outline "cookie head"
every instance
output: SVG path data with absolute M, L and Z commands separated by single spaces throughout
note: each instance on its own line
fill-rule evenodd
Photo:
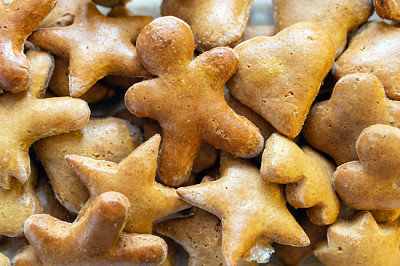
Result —
M 189 26 L 181 20 L 174 17 L 161 17 L 148 24 L 140 33 L 137 40 L 136 47 L 138 55 L 140 61 L 151 74 L 160 75 L 172 72 L 180 68 L 180 66 L 189 64 L 194 52 L 195 46 L 194 38 Z

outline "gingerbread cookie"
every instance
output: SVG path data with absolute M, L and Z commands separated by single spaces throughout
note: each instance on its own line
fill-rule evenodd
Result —
M 12 260 L 12 265 L 17 266 L 42 266 L 43 264 L 39 257 L 36 255 L 35 251 L 32 246 L 28 245 L 23 247 L 17 251 Z
M 122 18 L 109 18 L 104 16 L 99 12 L 94 4 L 86 0 L 76 11 L 74 22 L 71 26 L 40 29 L 34 32 L 29 38 L 31 42 L 40 47 L 50 51 L 60 57 L 69 61 L 69 94 L 74 97 L 79 97 L 89 90 L 96 82 L 105 76 L 110 74 L 128 76 L 149 76 L 149 74 L 140 64 L 137 60 L 136 50 L 132 42 L 134 42 L 141 29 L 152 20 L 152 17 L 146 16 L 141 16 Z
M 357 140 L 356 144 L 359 161 L 346 163 L 338 167 L 333 176 L 333 179 L 336 191 L 344 203 L 355 209 L 364 210 L 381 210 L 396 209 L 400 208 L 400 129 L 386 125 L 374 125 L 363 130 Z
M 350 40 L 349 46 L 346 50 L 338 59 L 335 63 L 333 69 L 334 76 L 338 79 L 350 73 L 370 73 L 376 75 L 382 83 L 385 89 L 386 94 L 389 99 L 400 100 L 400 39 L 400 28 L 394 26 L 381 21 L 379 22 L 371 22 L 364 27 L 354 36 Z
M 159 183 L 155 182 L 157 163 L 158 151 L 161 139 L 158 134 L 144 143 L 118 164 L 109 161 L 101 160 L 96 160 L 86 157 L 74 155 L 66 155 L 66 159 L 74 171 L 81 179 L 89 191 L 91 198 L 96 198 L 101 194 L 108 191 L 116 191 L 125 195 L 131 203 L 131 216 L 128 220 L 124 229 L 127 232 L 142 233 L 152 233 L 152 222 L 158 219 L 177 212 L 181 210 L 189 207 L 185 202 L 181 201 L 174 188 L 167 187 Z
M 400 265 L 400 229 L 397 225 L 383 224 L 377 224 L 372 215 L 368 212 L 361 212 L 351 221 L 339 220 L 333 225 L 329 227 L 327 240 L 319 244 L 314 253 L 321 262 L 328 266 L 345 265 L 382 265 L 393 266 Z
M 223 88 L 225 83 L 236 71 L 238 60 L 236 53 L 230 48 L 216 48 L 191 60 L 194 49 L 194 39 L 189 27 L 186 23 L 179 19 L 172 17 L 163 17 L 155 20 L 144 28 L 137 39 L 137 49 L 140 62 L 153 74 L 158 75 L 158 78 L 145 81 L 133 85 L 125 95 L 126 106 L 134 114 L 141 117 L 150 117 L 159 121 L 163 131 L 163 140 L 161 148 L 159 171 L 160 178 L 166 185 L 178 186 L 184 183 L 188 178 L 192 168 L 193 160 L 202 142 L 208 143 L 219 149 L 225 150 L 239 157 L 253 157 L 261 152 L 263 144 L 263 138 L 258 129 L 249 121 L 243 117 L 236 114 L 227 104 L 223 97 Z
M 400 216 L 400 208 L 396 209 L 388 210 L 371 210 L 371 214 L 373 215 L 375 220 L 380 223 L 392 222 L 399 218 Z
M 162 15 L 167 16 L 171 15 L 180 18 L 189 24 L 193 32 L 197 50 L 201 52 L 207 51 L 217 47 L 226 46 L 235 46 L 241 40 L 250 12 L 253 0 L 188 0 L 184 1 L 174 0 L 163 0 L 161 7 L 161 11 Z
M 35 75 L 31 71 L 31 65 L 23 53 L 24 43 L 26 39 L 38 25 L 41 20 L 45 18 L 48 13 L 52 10 L 57 0 L 15 0 L 8 4 L 0 2 L 0 76 L 0 91 L 4 90 L 13 92 L 14 93 L 23 91 L 28 87 L 31 75 Z
M 388 19 L 399 22 L 400 20 L 400 1 L 398 0 L 374 0 L 374 6 L 377 13 L 380 17 L 384 19 Z
M 182 199 L 219 217 L 222 223 L 222 251 L 227 265 L 234 265 L 248 253 L 257 242 L 267 242 L 271 240 L 283 244 L 298 246 L 306 246 L 310 243 L 307 236 L 288 210 L 281 186 L 276 184 L 267 184 L 262 181 L 259 170 L 248 161 L 237 159 L 224 151 L 221 155 L 221 164 L 220 168 L 221 178 L 216 181 L 178 189 L 178 193 Z
M 121 233 L 130 215 L 130 205 L 128 199 L 122 194 L 115 192 L 106 192 L 95 199 L 86 213 L 80 220 L 73 223 L 72 224 L 60 221 L 48 215 L 33 215 L 26 221 L 24 229 L 26 237 L 40 259 L 46 265 L 69 265 L 73 264 L 98 265 L 125 264 L 149 264 L 156 265 L 160 264 L 165 260 L 167 252 L 167 246 L 164 240 L 156 236 L 151 235 L 131 234 Z
M 286 184 L 286 197 L 289 203 L 296 208 L 307 208 L 307 213 L 313 223 L 317 225 L 326 225 L 334 223 L 339 212 L 339 200 L 334 190 L 332 182 L 332 176 L 336 166 L 308 146 L 298 147 L 294 142 L 279 134 L 275 133 L 267 140 L 262 158 L 261 173 L 263 181 L 269 183 Z
M 20 93 L 13 94 L 9 93 L 0 96 L 0 134 L 2 137 L 0 140 L 0 153 L 4 157 L 0 161 L 0 186 L 4 188 L 11 188 L 12 177 L 15 177 L 19 182 L 24 183 L 28 178 L 30 174 L 30 160 L 28 152 L 30 145 L 40 139 L 54 135 L 64 133 L 81 128 L 87 123 L 90 115 L 90 110 L 86 102 L 82 100 L 66 97 L 42 99 L 46 87 L 53 68 L 53 58 L 46 52 L 33 50 L 26 55 L 32 65 L 31 74 L 31 81 L 27 90 Z
M 369 74 L 349 74 L 340 79 L 336 84 L 329 100 L 317 103 L 312 108 L 305 123 L 302 133 L 306 140 L 311 146 L 332 156 L 338 165 L 357 159 L 356 148 L 356 141 L 361 131 L 371 125 L 378 124 L 385 124 L 400 127 L 400 102 L 390 100 L 386 98 L 382 84 L 376 76 Z
M 0 264 L 4 266 L 11 266 L 10 261 L 4 254 L 0 252 Z
M 259 36 L 271 36 L 275 35 L 276 31 L 274 26 L 252 26 L 248 24 L 245 29 L 244 32 L 242 39 L 242 42 L 246 41 Z
M 72 23 L 74 19 L 76 10 L 83 1 L 81 0 L 58 0 L 56 4 L 50 13 L 39 23 L 38 28 L 41 28 L 57 26 L 66 26 L 72 24 Z
M 49 89 L 58 96 L 69 96 L 69 90 L 68 67 L 68 63 L 64 60 L 58 57 L 55 57 L 55 65 L 54 70 L 49 83 Z M 114 94 L 114 90 L 104 85 L 97 81 L 86 93 L 79 97 L 89 103 L 93 103 L 97 102 L 106 98 L 110 98 Z
M 101 119 L 92 119 L 80 130 L 44 139 L 37 142 L 34 146 L 36 152 L 46 171 L 51 183 L 56 196 L 63 206 L 73 213 L 77 213 L 89 198 L 89 194 L 86 188 L 79 178 L 70 167 L 64 157 L 68 154 L 75 154 L 85 156 L 96 159 L 101 159 L 116 162 L 120 162 L 127 156 L 142 142 L 142 135 L 138 129 L 127 122 L 123 120 L 115 118 L 103 118 Z
M 317 95 L 322 82 L 333 65 L 335 49 L 334 44 L 322 28 L 315 24 L 309 23 L 299 23 L 284 30 L 273 37 L 258 37 L 242 43 L 233 49 L 239 54 L 239 67 L 237 72 L 227 84 L 230 93 L 242 103 L 259 114 L 280 132 L 292 138 L 298 135 L 306 118 L 312 103 Z
M 361 0 L 357 1 L 351 0 L 327 0 L 323 1 L 317 0 L 274 0 L 274 6 L 275 12 L 274 16 L 275 20 L 275 25 L 278 32 L 298 22 L 317 22 L 327 32 L 334 42 L 336 47 L 336 57 L 338 57 L 344 50 L 347 40 L 347 34 L 365 22 L 373 14 L 373 5 L 372 0 Z
M 42 212 L 42 205 L 35 191 L 35 187 L 37 183 L 38 174 L 35 165 L 31 162 L 31 171 L 28 180 L 23 184 L 15 180 L 9 190 L 7 189 L 0 188 L 0 204 L 1 208 L 0 215 L 0 235 L 4 235 L 12 237 L 15 237 L 23 235 L 24 221 L 30 216 Z

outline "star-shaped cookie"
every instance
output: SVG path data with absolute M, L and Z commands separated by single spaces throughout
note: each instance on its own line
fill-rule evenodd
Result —
M 31 80 L 28 89 L 22 92 L 13 94 L 9 93 L 0 96 L 0 153 L 3 157 L 0 161 L 0 186 L 4 188 L 10 188 L 12 177 L 14 177 L 23 183 L 28 179 L 30 172 L 30 162 L 28 151 L 31 144 L 40 139 L 50 136 L 68 132 L 72 130 L 76 130 L 84 126 L 88 120 L 90 115 L 90 110 L 86 102 L 82 100 L 65 97 L 42 99 L 46 87 L 54 65 L 53 59 L 47 52 L 41 51 L 31 51 L 26 55 L 32 66 Z
M 172 17 L 162 17 L 155 20 L 144 28 L 139 35 L 137 42 L 137 49 L 140 62 L 153 74 L 158 75 L 158 78 L 137 83 L 128 90 L 125 96 L 125 101 L 128 109 L 137 116 L 154 118 L 159 121 L 163 131 L 163 141 L 161 149 L 159 172 L 160 178 L 166 185 L 178 186 L 187 181 L 191 171 L 194 158 L 202 142 L 208 143 L 219 149 L 225 150 L 239 157 L 249 158 L 257 155 L 261 152 L 263 145 L 263 138 L 259 130 L 247 119 L 236 114 L 228 105 L 224 99 L 223 92 L 224 85 L 236 70 L 238 63 L 237 54 L 231 49 L 226 47 L 216 48 L 200 55 L 192 60 L 194 49 L 194 42 L 193 35 L 188 25 L 180 19 Z
M 25 56 L 23 52 L 25 40 L 38 25 L 41 20 L 51 11 L 57 0 L 14 0 L 9 4 L 5 4 L 2 0 L 0 3 L 0 84 L 0 90 L 4 90 L 14 92 L 20 92 L 26 89 L 28 85 L 31 73 L 30 64 Z
M 125 227 L 125 232 L 146 233 L 152 233 L 152 222 L 157 219 L 172 214 L 189 207 L 188 205 L 181 201 L 174 188 L 170 188 L 156 182 L 155 179 L 157 164 L 158 151 L 161 139 L 159 135 L 155 135 L 136 149 L 126 158 L 118 164 L 112 162 L 100 160 L 95 160 L 87 157 L 72 155 L 67 155 L 66 159 L 76 173 L 87 187 L 92 198 L 94 198 L 107 191 L 116 191 L 122 193 L 129 199 L 131 206 L 132 214 Z
M 122 233 L 124 227 L 130 215 L 130 205 L 128 199 L 123 195 L 117 192 L 105 192 L 94 200 L 88 210 L 80 220 L 73 223 L 64 222 L 45 214 L 31 216 L 25 223 L 24 229 L 25 235 L 29 242 L 44 265 L 159 265 L 165 260 L 167 253 L 167 246 L 164 240 L 156 236 L 151 235 L 129 234 Z
M 354 265 L 358 266 L 369 265 L 380 265 L 395 266 L 400 265 L 400 229 L 397 225 L 391 224 L 377 224 L 372 215 L 368 212 L 361 212 L 351 221 L 339 220 L 333 225 L 329 227 L 327 240 L 321 243 L 314 251 L 314 255 L 327 266 L 346 265 Z
M 210 212 L 219 217 L 222 222 L 222 248 L 225 261 L 229 265 L 235 265 L 250 249 L 255 244 L 257 240 L 271 240 L 283 244 L 297 246 L 306 246 L 310 243 L 307 236 L 286 207 L 286 203 L 281 186 L 276 184 L 267 184 L 262 181 L 260 173 L 258 169 L 250 163 L 241 159 L 237 159 L 224 151 L 221 155 L 221 165 L 220 167 L 221 179 L 216 181 L 178 189 L 178 193 L 182 199 L 194 205 Z
M 40 29 L 34 32 L 29 38 L 31 42 L 40 47 L 50 51 L 65 60 L 69 60 L 69 87 L 70 95 L 74 97 L 79 97 L 87 91 L 99 80 L 105 76 L 110 74 L 135 77 L 138 76 L 148 76 L 150 75 L 140 64 L 137 59 L 136 50 L 133 44 L 141 29 L 152 20 L 152 17 L 146 16 L 142 16 L 119 18 L 109 18 L 102 15 L 93 3 L 87 1 L 81 5 L 76 11 L 74 22 L 72 25 L 65 27 L 56 27 L 45 29 Z

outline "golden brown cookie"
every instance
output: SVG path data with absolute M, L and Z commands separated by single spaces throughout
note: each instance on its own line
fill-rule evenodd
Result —
M 75 13 L 78 7 L 83 1 L 81 0 L 58 0 L 56 4 L 50 13 L 39 23 L 38 28 L 42 28 L 54 26 L 67 26 L 64 24 L 72 24 L 73 20 L 75 16 Z
M 31 65 L 23 53 L 24 45 L 25 40 L 53 8 L 57 0 L 15 0 L 8 4 L 0 2 L 0 76 L 0 90 L 10 91 L 14 93 L 24 91 L 28 86 L 30 81 L 30 77 L 34 75 L 31 71 Z
M 27 90 L 20 93 L 0 95 L 0 136 L 0 153 L 3 157 L 0 161 L 0 186 L 4 188 L 10 188 L 13 177 L 23 184 L 30 176 L 30 160 L 28 152 L 30 146 L 36 141 L 43 138 L 79 129 L 87 123 L 90 115 L 90 110 L 86 102 L 82 100 L 66 97 L 42 99 L 53 68 L 53 59 L 48 53 L 41 51 L 31 51 L 26 55 L 32 65 L 30 85 Z
M 356 144 L 359 161 L 351 162 L 342 165 L 338 167 L 333 176 L 333 180 L 336 191 L 344 203 L 355 209 L 362 210 L 383 210 L 396 209 L 400 208 L 400 129 L 386 125 L 374 125 L 363 130 L 357 140 Z
M 12 265 L 15 266 L 42 266 L 43 264 L 39 257 L 36 255 L 35 251 L 32 246 L 28 245 L 23 247 L 17 251 L 12 260 Z
M 399 22 L 400 20 L 400 1 L 398 0 L 374 0 L 374 6 L 377 13 L 380 17 L 384 19 L 388 19 Z
M 158 219 L 172 214 L 189 207 L 185 202 L 181 201 L 174 188 L 168 187 L 156 182 L 155 179 L 157 164 L 158 151 L 161 139 L 158 134 L 144 143 L 118 164 L 104 160 L 96 160 L 86 157 L 74 155 L 66 155 L 66 159 L 74 171 L 81 179 L 89 191 L 91 198 L 96 198 L 101 194 L 108 191 L 116 191 L 125 195 L 131 203 L 131 216 L 126 223 L 124 231 L 134 233 L 152 233 L 152 222 Z
M 352 0 L 326 0 L 322 1 L 318 0 L 274 0 L 274 6 L 275 12 L 274 16 L 275 20 L 275 25 L 278 32 L 298 22 L 317 22 L 327 32 L 334 42 L 336 47 L 336 57 L 338 57 L 344 50 L 347 40 L 347 34 L 365 22 L 373 14 L 373 5 L 372 0 L 360 0 L 356 1 Z
M 327 225 L 335 222 L 338 214 L 340 204 L 332 183 L 332 175 L 335 170 L 335 165 L 314 150 L 307 146 L 299 147 L 291 140 L 275 132 L 266 142 L 265 149 L 263 153 L 261 167 L 261 176 L 264 182 L 282 184 L 286 184 L 286 199 L 294 208 L 307 208 L 307 213 L 313 223 L 317 225 Z
M 56 196 L 63 206 L 73 213 L 77 213 L 85 203 L 89 197 L 89 193 L 80 179 L 73 171 L 68 164 L 64 157 L 68 154 L 73 154 L 80 155 L 96 159 L 101 159 L 116 162 L 120 162 L 127 156 L 142 142 L 142 135 L 139 130 L 123 120 L 115 118 L 103 118 L 101 119 L 92 119 L 80 130 L 44 139 L 37 142 L 34 146 L 36 152 L 45 169 Z
M 371 125 L 378 124 L 385 124 L 400 127 L 400 102 L 390 100 L 386 98 L 382 84 L 376 76 L 369 74 L 349 74 L 340 79 L 336 84 L 333 90 L 331 97 L 328 101 L 319 102 L 313 106 L 304 125 L 302 133 L 306 140 L 311 146 L 332 156 L 338 165 L 351 161 L 357 160 L 356 147 L 356 141 L 361 131 Z
M 296 247 L 278 244 L 275 244 L 274 246 L 276 254 L 279 259 L 284 265 L 291 266 L 295 266 L 299 265 L 310 256 L 312 255 L 317 243 L 322 240 L 326 238 L 326 233 L 329 226 L 317 226 L 311 222 L 307 215 L 304 215 L 300 218 L 299 223 L 309 238 L 310 240 L 310 245 L 303 247 Z
M 314 253 L 321 262 L 328 266 L 347 265 L 382 265 L 393 266 L 400 265 L 400 229 L 397 225 L 383 224 L 377 224 L 372 215 L 368 212 L 361 212 L 351 221 L 339 220 L 334 224 L 329 227 L 327 240 L 319 244 Z
M 0 253 L 0 265 L 7 266 L 11 266 L 10 261 L 3 253 Z
M 196 45 L 196 49 L 202 52 L 218 47 L 225 46 L 235 46 L 241 40 L 250 12 L 253 0 L 188 0 L 184 1 L 176 0 L 163 0 L 161 7 L 161 13 L 165 16 L 171 15 L 180 18 L 189 24 L 193 32 Z
M 284 30 L 272 37 L 257 37 L 242 43 L 233 49 L 239 54 L 239 67 L 237 72 L 227 84 L 230 93 L 242 103 L 259 114 L 280 132 L 292 138 L 296 137 L 300 132 L 312 104 L 325 77 L 333 65 L 335 49 L 334 43 L 321 27 L 312 23 L 299 23 Z
M 372 210 L 371 213 L 374 217 L 375 220 L 380 223 L 392 222 L 399 218 L 400 216 L 400 207 L 399 209 L 387 210 Z
M 283 244 L 297 246 L 306 246 L 310 243 L 307 236 L 288 210 L 281 186 L 276 184 L 267 184 L 262 181 L 259 170 L 248 161 L 237 159 L 224 151 L 221 155 L 221 164 L 220 168 L 221 178 L 216 181 L 178 189 L 178 193 L 182 199 L 219 217 L 222 223 L 222 251 L 227 265 L 234 265 L 247 254 L 256 242 L 267 242 L 271 240 Z
M 132 42 L 134 42 L 141 29 L 152 20 L 152 17 L 146 16 L 140 16 L 124 18 L 109 18 L 104 16 L 99 12 L 94 4 L 85 0 L 85 2 L 77 9 L 73 25 L 65 27 L 56 27 L 44 29 L 40 29 L 34 32 L 29 38 L 31 42 L 40 47 L 50 51 L 65 60 L 69 60 L 69 94 L 74 97 L 79 97 L 89 90 L 96 82 L 105 76 L 110 74 L 128 76 L 149 76 L 149 74 L 140 64 L 137 60 L 136 50 Z
M 58 96 L 69 96 L 69 88 L 68 67 L 68 63 L 64 60 L 58 57 L 55 57 L 55 65 L 54 70 L 49 83 L 49 89 Z M 85 93 L 79 97 L 89 103 L 94 103 L 104 99 L 110 97 L 114 94 L 114 90 L 105 86 L 99 82 L 97 82 Z
M 164 240 L 156 236 L 139 234 L 129 234 L 121 233 L 130 215 L 130 205 L 128 199 L 122 194 L 115 192 L 106 192 L 95 199 L 89 209 L 81 219 L 71 224 L 64 222 L 45 214 L 31 216 L 26 222 L 24 227 L 25 235 L 41 261 L 46 265 L 80 265 L 143 264 L 156 265 L 160 264 L 165 260 L 167 252 L 167 246 Z
M 229 107 L 224 99 L 223 92 L 224 85 L 236 70 L 238 61 L 236 53 L 230 48 L 216 48 L 200 55 L 191 61 L 194 49 L 194 41 L 192 33 L 188 25 L 180 19 L 172 17 L 162 17 L 155 20 L 144 28 L 137 39 L 137 49 L 140 62 L 153 74 L 159 77 L 132 85 L 125 96 L 125 101 L 128 109 L 137 116 L 154 118 L 159 121 L 163 131 L 163 138 L 159 163 L 159 174 L 162 181 L 167 185 L 178 186 L 184 183 L 189 177 L 195 155 L 203 142 L 209 143 L 216 148 L 228 151 L 239 157 L 252 158 L 261 152 L 263 144 L 263 138 L 258 129 L 247 119 L 238 115 Z
M 400 100 L 400 28 L 394 26 L 381 21 L 382 22 L 371 22 L 364 27 L 354 36 L 350 40 L 349 46 L 346 50 L 338 59 L 335 63 L 333 69 L 334 76 L 338 79 L 350 73 L 370 73 L 376 75 L 382 83 L 385 89 L 386 94 L 389 99 Z
M 23 235 L 24 221 L 30 216 L 42 212 L 42 206 L 39 198 L 35 191 L 35 187 L 37 183 L 38 175 L 35 165 L 31 162 L 31 171 L 28 180 L 23 184 L 17 181 L 14 181 L 9 189 L 0 188 L 0 235 L 5 235 L 11 237 L 15 237 Z

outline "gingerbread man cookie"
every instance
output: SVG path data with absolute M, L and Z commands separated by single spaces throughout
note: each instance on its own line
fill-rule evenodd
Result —
M 274 6 L 275 12 L 274 16 L 275 20 L 275 24 L 278 32 L 298 22 L 317 22 L 327 32 L 334 42 L 336 47 L 336 57 L 338 57 L 343 51 L 346 45 L 348 33 L 362 24 L 373 14 L 373 5 L 372 0 L 360 0 L 356 1 L 352 0 L 326 0 L 322 1 L 318 0 L 274 0 Z
M 239 43 L 243 34 L 248 19 L 253 0 L 188 0 L 184 1 L 176 0 L 163 0 L 161 7 L 161 13 L 165 16 L 174 16 L 180 18 L 189 24 L 193 32 L 196 45 L 196 49 L 202 52 L 218 47 L 225 46 L 234 46 Z
M 122 232 L 125 225 L 130 215 L 130 205 L 128 199 L 122 194 L 115 192 L 108 192 L 102 194 L 93 201 L 89 209 L 81 219 L 73 223 L 64 222 L 45 214 L 31 216 L 25 223 L 24 229 L 26 238 L 33 247 L 36 254 L 45 265 L 83 265 L 142 264 L 160 265 L 165 259 L 167 252 L 167 246 L 164 240 L 156 236 L 151 235 L 131 234 L 126 234 Z
M 227 84 L 230 93 L 242 103 L 259 114 L 280 132 L 292 138 L 296 137 L 300 132 L 312 104 L 325 77 L 333 65 L 335 50 L 334 43 L 321 27 L 312 23 L 299 23 L 284 30 L 272 37 L 257 37 L 236 46 L 234 50 L 239 54 L 239 67 L 237 72 Z
M 288 210 L 281 186 L 276 184 L 267 184 L 262 181 L 259 169 L 243 159 L 237 159 L 224 151 L 221 155 L 221 164 L 220 169 L 221 179 L 215 181 L 178 189 L 178 193 L 182 199 L 219 217 L 222 222 L 222 251 L 227 265 L 234 265 L 246 255 L 257 241 L 266 242 L 270 240 L 283 244 L 297 246 L 307 246 L 310 242 L 307 236 Z
M 167 187 L 159 183 L 155 182 L 158 152 L 161 139 L 159 135 L 156 135 L 144 143 L 118 164 L 109 161 L 101 160 L 95 160 L 87 157 L 72 155 L 67 155 L 66 159 L 74 171 L 81 179 L 89 191 L 92 198 L 96 198 L 101 194 L 108 191 L 116 191 L 125 195 L 131 203 L 131 216 L 128 220 L 124 229 L 126 232 L 143 233 L 152 233 L 152 222 L 158 219 L 177 212 L 190 206 L 181 201 L 174 188 Z
M 188 25 L 180 19 L 172 17 L 163 17 L 155 20 L 144 28 L 137 39 L 137 49 L 140 62 L 153 74 L 159 78 L 144 81 L 134 85 L 126 92 L 125 101 L 128 109 L 137 116 L 154 118 L 159 121 L 163 131 L 163 140 L 161 148 L 159 171 L 160 178 L 166 185 L 178 186 L 184 183 L 188 178 L 192 168 L 193 160 L 202 142 L 206 142 L 219 149 L 225 150 L 239 157 L 253 157 L 260 153 L 264 142 L 259 130 L 249 121 L 245 118 L 236 114 L 227 104 L 223 95 L 224 84 L 236 71 L 238 60 L 236 53 L 230 48 L 216 48 L 200 55 L 191 61 L 194 50 L 194 42 L 193 35 Z
M 28 179 L 30 172 L 30 160 L 28 151 L 31 144 L 40 139 L 54 135 L 64 133 L 81 128 L 87 123 L 90 115 L 90 110 L 86 102 L 82 100 L 65 97 L 41 99 L 43 95 L 53 68 L 53 59 L 47 52 L 39 51 L 31 51 L 26 55 L 32 66 L 31 81 L 27 90 L 19 93 L 0 95 L 0 137 L 0 152 L 3 157 L 0 161 L 0 186 L 4 188 L 10 188 L 12 179 L 10 177 L 15 177 L 19 182 L 23 183 Z
M 335 222 L 338 214 L 340 205 L 339 200 L 334 190 L 332 182 L 332 175 L 335 170 L 335 165 L 326 159 L 308 146 L 298 147 L 294 142 L 279 134 L 275 133 L 267 140 L 265 149 L 263 153 L 261 168 L 261 175 L 264 182 L 271 183 L 286 184 L 286 197 L 289 203 L 296 208 L 307 208 L 307 213 L 313 223 L 317 225 L 327 225 Z
M 400 229 L 397 225 L 383 224 L 377 224 L 372 215 L 368 212 L 361 212 L 351 221 L 339 220 L 328 228 L 327 241 L 321 242 L 314 252 L 318 259 L 327 266 L 348 265 L 362 266 L 367 265 L 380 265 L 395 266 L 400 265 Z
M 387 97 L 394 100 L 400 100 L 400 28 L 381 21 L 379 22 L 371 22 L 364 27 L 355 35 L 351 39 L 348 47 L 345 52 L 341 55 L 335 63 L 333 69 L 334 76 L 338 79 L 350 73 L 371 73 L 378 77 L 384 86 Z
M 127 76 L 149 76 L 149 74 L 140 64 L 137 60 L 136 50 L 132 42 L 134 42 L 141 29 L 152 20 L 152 17 L 146 16 L 141 16 L 122 18 L 109 18 L 102 15 L 93 3 L 86 1 L 77 9 L 73 25 L 65 27 L 56 27 L 44 29 L 40 29 L 34 32 L 29 38 L 31 42 L 40 47 L 50 51 L 65 60 L 69 60 L 69 92 L 71 96 L 78 97 L 82 95 L 87 91 L 99 80 L 105 76 L 110 74 Z
M 32 74 L 30 64 L 23 52 L 25 40 L 53 8 L 57 0 L 15 0 L 8 4 L 0 2 L 0 87 L 0 91 L 4 90 L 16 93 L 25 90 L 28 86 Z
M 319 102 L 313 106 L 306 120 L 302 133 L 306 140 L 311 146 L 332 156 L 338 165 L 351 161 L 357 160 L 356 147 L 356 141 L 360 133 L 366 128 L 371 125 L 378 124 L 385 124 L 400 127 L 400 102 L 387 99 L 382 84 L 376 76 L 369 74 L 349 74 L 340 79 L 336 84 L 333 90 L 331 97 L 328 101 Z
M 396 209 L 400 208 L 400 129 L 386 125 L 374 125 L 363 130 L 357 140 L 356 147 L 359 161 L 351 162 L 339 166 L 333 175 L 333 179 L 336 191 L 344 203 L 355 209 L 364 210 L 381 210 Z

